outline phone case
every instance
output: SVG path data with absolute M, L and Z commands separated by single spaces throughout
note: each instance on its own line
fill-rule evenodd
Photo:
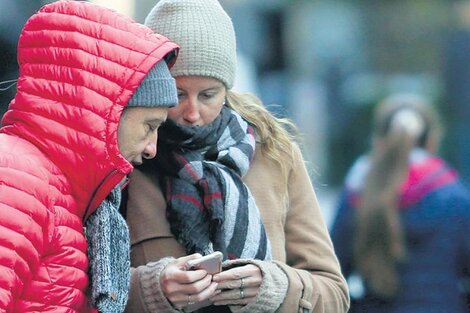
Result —
M 186 263 L 186 268 L 190 270 L 202 269 L 206 270 L 210 274 L 214 274 L 219 273 L 222 269 L 222 264 L 223 254 L 218 251 L 210 254 L 202 257 L 198 259 L 190 260 Z M 205 307 L 211 304 L 210 299 L 204 301 L 191 304 L 184 308 L 184 312 L 192 312 L 200 308 Z
M 191 260 L 190 260 L 186 263 L 186 267 L 191 270 L 192 269 L 202 269 L 206 270 L 209 274 L 215 274 L 220 272 L 222 268 L 222 263 L 223 255 L 221 252 L 217 251 L 210 254 L 197 259 Z

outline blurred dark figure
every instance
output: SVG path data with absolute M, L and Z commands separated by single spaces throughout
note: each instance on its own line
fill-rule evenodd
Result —
M 449 157 L 459 171 L 463 179 L 467 184 L 470 183 L 470 142 L 469 138 L 470 128 L 470 23 L 470 0 L 456 2 L 453 8 L 456 25 L 454 31 L 450 33 L 444 49 L 444 71 L 443 75 L 445 87 L 444 97 L 446 105 L 444 109 L 448 120 L 446 124 L 448 127 L 448 146 L 445 150 L 449 152 Z
M 18 76 L 18 65 L 16 57 L 18 37 L 23 26 L 27 19 L 42 6 L 43 1 L 31 0 L 0 0 L 0 82 L 4 82 L 0 84 L 0 119 L 5 112 L 11 99 L 13 98 L 16 92 L 16 85 L 12 82 L 6 82 L 16 80 Z
M 361 278 L 364 291 L 361 297 L 353 300 L 350 312 L 437 313 L 449 312 L 456 313 L 466 312 L 462 280 L 469 277 L 470 259 L 470 192 L 461 182 L 456 172 L 447 165 L 445 161 L 434 154 L 438 147 L 441 129 L 435 112 L 426 100 L 414 95 L 394 95 L 379 103 L 374 115 L 371 151 L 358 159 L 348 173 L 332 229 L 332 238 L 345 278 L 355 274 Z

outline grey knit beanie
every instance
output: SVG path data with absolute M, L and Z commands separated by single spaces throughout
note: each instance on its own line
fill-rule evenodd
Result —
M 178 99 L 176 85 L 175 81 L 171 74 L 165 61 L 161 60 L 149 71 L 128 103 L 126 107 L 172 107 L 178 104 Z
M 170 71 L 174 77 L 195 75 L 215 78 L 223 82 L 228 89 L 232 88 L 236 70 L 236 39 L 232 21 L 217 0 L 160 0 L 153 8 L 145 19 L 145 25 L 149 27 L 155 32 L 165 36 L 180 46 L 179 54 L 175 64 Z

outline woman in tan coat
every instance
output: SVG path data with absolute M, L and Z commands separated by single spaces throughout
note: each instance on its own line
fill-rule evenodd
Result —
M 330 312 L 339 313 L 348 311 L 349 302 L 347 286 L 341 272 L 300 151 L 287 130 L 292 126 L 288 121 L 276 118 L 268 112 L 256 97 L 232 91 L 236 65 L 235 36 L 231 20 L 216 0 L 161 0 L 147 16 L 146 25 L 180 45 L 180 53 L 172 71 L 178 88 L 179 106 L 169 111 L 167 123 L 160 129 L 157 159 L 153 162 L 147 162 L 130 177 L 126 215 L 131 234 L 132 280 L 127 312 L 179 312 L 193 303 L 209 299 L 213 305 L 202 308 L 199 312 Z M 211 275 L 203 270 L 187 271 L 186 260 L 198 258 L 215 250 L 222 251 L 225 259 L 222 273 Z

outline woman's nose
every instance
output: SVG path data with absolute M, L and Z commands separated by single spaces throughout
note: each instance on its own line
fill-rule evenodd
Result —
M 192 124 L 196 122 L 200 119 L 199 105 L 197 100 L 195 99 L 188 99 L 188 100 L 185 104 L 184 108 L 183 117 L 187 122 Z

